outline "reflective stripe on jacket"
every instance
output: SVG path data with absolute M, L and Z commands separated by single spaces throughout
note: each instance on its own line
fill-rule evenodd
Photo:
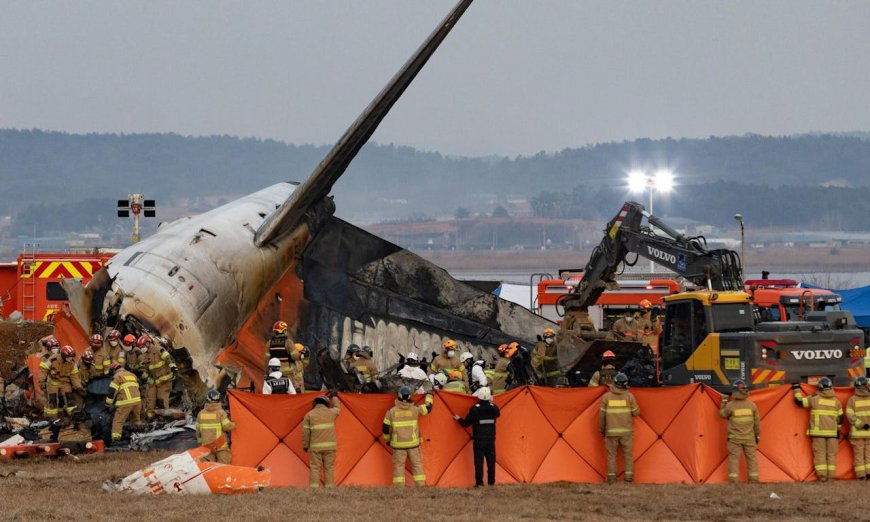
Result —
M 433 405 L 431 396 L 427 395 L 423 406 L 417 406 L 412 403 L 396 400 L 395 406 L 388 411 L 383 422 L 383 435 L 385 442 L 389 443 L 393 448 L 402 449 L 414 448 L 420 446 L 420 435 L 418 421 L 419 416 L 426 416 L 431 410 Z
M 491 391 L 493 394 L 497 394 L 505 392 L 507 386 L 508 368 L 510 364 L 510 358 L 504 357 L 500 357 L 496 363 L 494 368 L 491 373 Z
M 602 397 L 599 409 L 599 431 L 606 436 L 623 436 L 633 434 L 633 424 L 632 417 L 639 415 L 640 409 L 634 395 L 627 390 L 613 387 Z
M 810 424 L 806 434 L 812 437 L 838 437 L 843 412 L 841 404 L 834 394 L 833 390 L 827 390 L 821 391 L 817 394 L 809 397 L 803 397 L 801 390 L 795 390 L 795 400 L 804 408 L 810 408 Z
M 139 384 L 136 376 L 126 370 L 120 369 L 115 372 L 109 388 L 109 392 L 106 398 L 106 404 L 109 406 L 123 406 L 133 404 L 140 404 L 141 398 Z
M 847 403 L 846 414 L 850 424 L 850 438 L 870 438 L 870 428 L 863 429 L 864 426 L 870 424 L 870 392 L 866 388 L 862 389 L 856 389 L 855 395 L 850 398 Z
M 309 449 L 313 451 L 328 451 L 337 449 L 337 438 L 335 428 L 335 419 L 339 415 L 340 411 L 339 403 L 337 398 L 332 398 L 332 408 L 322 404 L 318 404 L 310 411 L 305 415 L 302 425 L 302 445 L 303 449 Z
M 232 431 L 235 427 L 235 423 L 231 421 L 219 403 L 207 403 L 201 412 L 197 415 L 196 431 L 197 439 L 201 445 L 207 446 L 218 440 L 223 436 L 224 432 Z M 218 447 L 213 449 L 222 449 L 227 447 L 226 441 Z
M 756 438 L 760 436 L 760 416 L 757 407 L 754 402 L 748 399 L 748 395 L 744 392 L 733 392 L 733 399 L 729 401 L 723 401 L 719 412 L 720 416 L 728 420 L 728 439 L 737 442 L 755 442 Z

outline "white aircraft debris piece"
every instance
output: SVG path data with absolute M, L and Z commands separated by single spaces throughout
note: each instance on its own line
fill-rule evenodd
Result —
M 136 494 L 180 494 L 185 495 L 208 494 L 232 494 L 255 493 L 269 486 L 271 481 L 271 471 L 202 461 L 210 452 L 204 446 L 186 452 L 174 455 L 154 463 L 114 483 L 110 481 L 104 482 L 103 489 L 108 492 L 118 492 Z

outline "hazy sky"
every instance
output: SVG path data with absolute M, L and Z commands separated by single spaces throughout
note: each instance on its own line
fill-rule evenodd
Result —
M 543 1 L 477 0 L 373 137 L 375 141 L 463 155 L 526 154 L 638 137 L 698 137 L 751 133 L 782 134 L 811 131 L 870 130 L 870 1 L 853 1 Z M 0 8 L 0 127 L 53 129 L 74 132 L 173 132 L 196 135 L 223 134 L 269 138 L 298 143 L 332 144 L 453 5 L 453 0 L 118 2 L 2 1 Z

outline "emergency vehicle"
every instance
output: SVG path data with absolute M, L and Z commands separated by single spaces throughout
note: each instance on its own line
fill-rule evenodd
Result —
M 67 302 L 67 296 L 60 283 L 61 279 L 72 278 L 80 279 L 85 285 L 92 277 L 116 252 L 105 249 L 92 249 L 87 253 L 67 252 L 59 253 L 31 251 L 26 250 L 19 255 L 16 262 L 0 263 L 0 300 L 2 300 L 2 317 L 7 317 L 16 310 L 22 313 L 25 320 L 36 321 L 48 321 L 50 316 L 62 308 Z
M 609 330 L 614 321 L 622 317 L 626 309 L 639 310 L 641 301 L 649 300 L 653 307 L 653 315 L 657 316 L 664 306 L 664 297 L 681 291 L 681 285 L 672 279 L 620 279 L 618 282 L 619 288 L 606 290 L 601 294 L 594 305 L 588 308 L 589 316 L 597 330 Z M 559 278 L 542 278 L 538 280 L 536 297 L 533 304 L 535 313 L 560 324 L 564 311 L 559 300 L 571 292 L 583 278 L 583 271 L 559 270 Z

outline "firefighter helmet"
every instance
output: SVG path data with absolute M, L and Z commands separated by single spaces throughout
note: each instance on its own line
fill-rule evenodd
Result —
M 455 349 L 457 345 L 456 341 L 452 339 L 447 339 L 443 342 L 442 346 L 444 351 Z
M 207 393 L 207 402 L 212 403 L 216 403 L 220 401 L 221 399 L 221 395 L 219 391 L 215 389 L 210 389 Z
M 412 395 L 412 391 L 410 387 L 406 386 L 401 386 L 397 394 L 399 400 L 405 402 L 410 402 Z
M 490 388 L 486 386 L 479 388 L 472 394 L 480 400 L 485 401 L 490 401 L 492 398 L 492 396 Z
M 519 345 L 517 342 L 513 342 L 509 344 L 507 349 L 505 353 L 506 357 L 510 358 L 514 356 L 518 350 L 519 349 Z
M 827 377 L 822 377 L 818 382 L 817 386 L 819 390 L 828 390 L 832 388 L 833 386 L 831 379 Z
M 554 329 L 550 328 L 546 328 L 543 332 L 543 337 L 546 338 L 551 337 L 555 337 L 556 333 Z
M 59 350 L 61 345 L 59 341 L 55 338 L 51 337 L 47 342 L 47 348 L 53 350 L 57 349 Z
M 370 346 L 366 345 L 364 345 L 361 349 L 362 352 L 366 354 L 371 358 L 373 355 L 373 350 Z
M 306 350 L 305 346 L 301 343 L 294 343 L 294 349 L 298 352 L 303 352 Z
M 143 348 L 149 345 L 153 344 L 153 341 L 149 336 L 145 335 L 141 335 L 136 341 L 136 346 L 140 348 Z
M 41 343 L 43 347 L 47 349 L 51 349 L 54 341 L 56 341 L 57 340 L 53 337 L 49 336 L 41 340 Z
M 405 359 L 406 363 L 415 363 L 419 362 L 419 358 L 417 354 L 414 352 L 409 352 L 406 357 Z
M 463 352 L 460 356 L 460 362 L 463 363 L 469 360 L 473 359 L 473 355 L 469 352 Z
M 128 334 L 123 337 L 122 343 L 127 346 L 132 346 L 136 344 L 137 338 L 134 334 Z
M 354 344 L 350 344 L 347 348 L 346 353 L 349 357 L 357 353 L 360 349 L 359 345 Z
M 76 353 L 74 349 L 74 348 L 69 345 L 63 345 L 60 351 L 61 356 L 65 359 L 69 359 L 75 357 Z
M 107 339 L 110 341 L 119 341 L 121 337 L 121 335 L 120 331 L 116 329 L 112 329 L 107 335 Z
M 97 334 L 95 334 L 90 337 L 90 346 L 97 348 L 101 347 L 103 343 L 103 339 L 101 335 Z
M 602 355 L 602 359 L 615 359 L 616 357 L 613 351 L 609 350 L 606 350 Z
M 746 392 L 747 390 L 747 386 L 745 381 L 740 379 L 736 380 L 732 383 L 732 392 Z
M 864 376 L 860 376 L 855 379 L 854 386 L 857 389 L 862 388 L 866 388 L 868 385 L 868 378 Z
M 451 370 L 448 375 L 450 379 L 462 380 L 463 376 L 462 372 L 458 370 Z
M 313 399 L 312 406 L 316 406 L 319 404 L 321 404 L 328 407 L 330 402 L 328 397 L 324 395 L 319 395 L 321 396 L 318 396 Z
M 109 367 L 109 371 L 113 374 L 117 371 L 122 368 L 121 364 L 117 362 L 113 362 Z
M 438 387 L 442 387 L 446 384 L 447 380 L 447 375 L 443 371 L 439 371 L 431 376 L 432 381 L 433 385 Z
M 81 357 L 81 361 L 90 365 L 94 362 L 94 353 L 89 350 L 87 350 L 82 353 Z
M 648 310 L 652 308 L 652 303 L 647 299 L 642 299 L 639 304 L 641 309 L 644 310 Z
M 626 374 L 620 372 L 615 375 L 613 381 L 615 387 L 623 389 L 627 389 L 629 380 Z
M 508 349 L 508 345 L 506 344 L 501 344 L 498 348 L 498 350 L 499 354 L 504 355 Z
M 275 333 L 282 334 L 286 332 L 288 328 L 288 326 L 286 322 L 282 321 L 278 321 L 273 324 L 272 331 Z

